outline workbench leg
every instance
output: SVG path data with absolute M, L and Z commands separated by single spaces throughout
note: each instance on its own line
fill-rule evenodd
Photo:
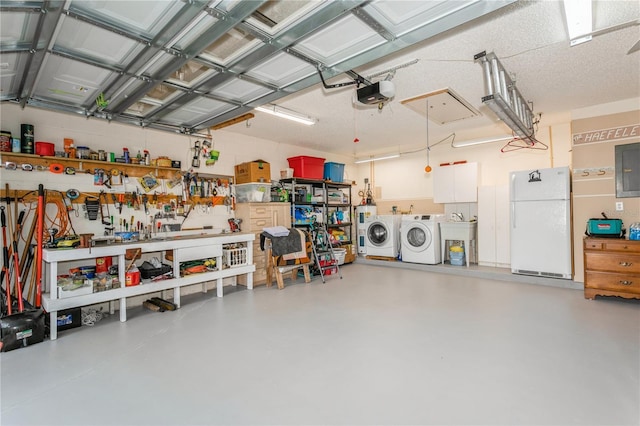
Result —
M 114 301 L 110 301 L 108 302 L 109 306 L 109 314 L 112 315 L 115 313 L 115 303 Z
M 57 339 L 57 311 L 53 311 L 49 313 L 50 317 L 50 340 L 54 340 Z
M 176 287 L 175 289 L 174 287 L 173 302 L 178 308 L 179 308 L 181 304 L 181 298 L 180 287 Z
M 216 285 L 217 297 L 223 297 L 223 278 L 218 278 L 216 281 Z
M 126 322 L 126 298 L 121 298 L 120 301 L 120 321 L 122 322 Z
M 249 274 L 248 272 L 246 276 L 247 284 L 247 288 L 248 290 L 252 290 L 253 288 L 253 274 L 251 271 Z M 271 282 L 272 281 L 268 281 L 270 285 Z

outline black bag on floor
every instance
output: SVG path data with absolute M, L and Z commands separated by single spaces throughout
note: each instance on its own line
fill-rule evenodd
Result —
M 45 332 L 45 312 L 41 309 L 32 309 L 0 318 L 0 333 L 2 344 L 2 352 L 5 352 L 41 342 L 44 340 Z

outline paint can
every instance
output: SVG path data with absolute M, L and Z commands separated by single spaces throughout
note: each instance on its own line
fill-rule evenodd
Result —
M 105 257 L 98 257 L 95 259 L 96 265 L 96 273 L 107 273 L 112 264 L 112 258 L 111 256 L 107 256 Z
M 11 152 L 12 150 L 12 137 L 11 132 L 3 130 L 1 130 L 0 133 L 0 151 L 3 152 Z
M 135 286 L 140 284 L 140 272 L 137 268 L 133 268 L 125 274 L 125 285 L 128 286 Z

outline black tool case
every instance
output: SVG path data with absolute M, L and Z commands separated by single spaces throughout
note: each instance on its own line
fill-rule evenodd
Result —
M 44 340 L 45 332 L 45 312 L 41 309 L 30 309 L 0 318 L 0 329 L 2 345 L 2 351 L 5 352 L 41 342 Z
M 172 271 L 172 266 L 163 264 L 158 268 L 154 267 L 149 261 L 145 261 L 138 268 L 140 272 L 143 279 L 150 279 L 164 274 Z

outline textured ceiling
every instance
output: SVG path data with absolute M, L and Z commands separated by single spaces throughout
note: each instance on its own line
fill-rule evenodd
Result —
M 426 118 L 400 103 L 404 100 L 449 87 L 480 113 L 477 117 L 429 126 L 429 139 L 434 142 L 452 133 L 468 138 L 478 133 L 503 135 L 510 132 L 480 101 L 485 92 L 481 67 L 472 57 L 482 51 L 495 52 L 537 114 L 543 113 L 541 125 L 556 112 L 640 96 L 640 52 L 626 54 L 640 38 L 638 1 L 594 1 L 594 30 L 601 30 L 631 22 L 628 26 L 594 36 L 593 41 L 570 48 L 560 1 L 527 2 L 462 0 L 436 1 L 236 1 L 230 0 L 146 1 L 93 0 L 1 1 L 0 6 L 0 101 L 40 107 L 184 133 L 200 132 L 251 111 L 256 118 L 227 127 L 228 131 L 354 157 L 408 149 L 425 144 Z M 354 83 L 354 75 L 366 78 L 365 84 L 389 78 L 395 85 L 396 96 L 382 107 L 361 105 L 355 99 L 356 85 L 326 90 L 320 83 L 319 68 L 329 84 Z M 271 102 L 319 120 L 314 126 L 302 126 L 252 109 Z

